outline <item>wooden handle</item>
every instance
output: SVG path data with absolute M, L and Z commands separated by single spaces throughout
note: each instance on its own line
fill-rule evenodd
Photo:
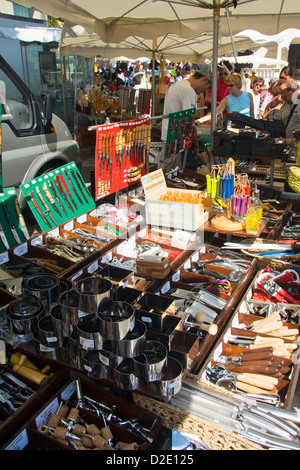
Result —
M 280 314 L 277 312 L 273 312 L 267 317 L 262 320 L 255 321 L 252 325 L 256 328 L 261 328 L 268 324 L 268 323 L 281 320 Z
M 278 383 L 278 379 L 260 374 L 243 373 L 241 374 L 237 374 L 237 377 L 238 381 L 252 385 L 260 388 L 264 390 L 267 390 L 272 391 L 274 388 Z
M 200 329 L 205 331 L 209 334 L 213 336 L 217 334 L 218 330 L 218 326 L 216 324 L 212 323 L 211 324 L 199 323 L 199 325 Z
M 241 382 L 237 381 L 235 384 L 236 388 L 247 393 L 260 394 L 270 393 L 274 393 L 272 390 L 272 392 L 265 390 L 262 389 L 258 387 L 254 386 Z
M 43 185 L 43 190 L 47 198 L 51 204 L 54 204 L 55 203 L 54 199 L 48 189 L 46 182 L 44 182 Z

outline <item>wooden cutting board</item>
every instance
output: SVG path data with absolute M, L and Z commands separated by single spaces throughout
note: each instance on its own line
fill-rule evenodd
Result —
M 235 222 L 229 219 L 224 216 L 214 216 L 210 221 L 211 225 L 218 230 L 232 232 L 241 231 L 245 229 L 245 223 L 239 222 Z

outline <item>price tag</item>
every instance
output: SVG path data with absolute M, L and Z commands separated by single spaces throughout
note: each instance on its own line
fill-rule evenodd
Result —
M 27 242 L 24 243 L 16 247 L 13 252 L 15 252 L 13 253 L 19 256 L 22 256 L 27 253 L 28 253 L 28 246 Z
M 9 256 L 7 251 L 0 254 L 0 265 L 5 263 L 8 262 L 9 262 Z
M 98 261 L 97 259 L 94 263 L 87 268 L 87 272 L 90 273 L 94 273 L 99 267 Z
M 162 287 L 161 292 L 163 294 L 165 294 L 169 289 L 170 291 L 170 282 L 168 282 Z

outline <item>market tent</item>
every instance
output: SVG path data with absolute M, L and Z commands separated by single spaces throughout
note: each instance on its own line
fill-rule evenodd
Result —
M 189 61 L 193 63 L 200 63 L 206 58 L 211 60 L 213 49 L 213 35 L 208 33 L 203 34 L 193 38 L 183 38 L 173 34 L 166 34 L 155 39 L 155 41 L 137 36 L 131 36 L 127 38 L 119 43 L 107 43 L 101 40 L 96 33 L 90 34 L 82 28 L 76 27 L 71 27 L 65 24 L 63 29 L 60 47 L 60 55 L 63 57 L 73 55 L 78 55 L 89 57 L 101 56 L 105 58 L 112 59 L 120 56 L 124 56 L 132 60 L 136 60 L 142 56 L 149 59 L 153 59 L 153 53 L 157 57 L 162 56 L 166 59 L 174 62 L 181 61 Z M 228 53 L 232 53 L 232 38 L 219 35 L 219 47 L 222 54 Z M 243 50 L 250 45 L 248 40 L 242 34 L 240 38 L 235 39 L 235 46 L 236 50 Z M 250 41 L 254 46 L 255 43 Z
M 18 0 L 19 4 L 28 7 L 33 7 L 49 15 L 67 20 L 74 25 L 80 24 L 90 33 L 97 33 L 103 41 L 117 43 L 134 34 L 150 39 L 169 33 L 177 34 L 182 37 L 195 37 L 204 32 L 212 32 L 212 10 L 216 15 L 220 8 L 220 25 L 223 35 L 229 36 L 249 27 L 249 25 L 255 25 L 255 30 L 271 35 L 288 28 L 299 28 L 300 21 L 299 0 L 205 0 L 116 0 L 109 2 L 102 0 L 52 0 L 48 3 L 41 0 Z M 230 24 L 229 28 L 226 12 L 229 7 Z
M 270 1 L 260 0 L 128 0 L 116 0 L 109 2 L 102 0 L 51 0 L 51 2 L 45 2 L 41 0 L 19 0 L 19 4 L 28 7 L 33 7 L 49 15 L 67 20 L 72 25 L 82 25 L 88 33 L 97 33 L 102 41 L 118 43 L 134 34 L 144 38 L 153 40 L 167 33 L 172 33 L 184 38 L 196 37 L 205 32 L 213 32 L 213 55 L 212 106 L 212 132 L 215 127 L 215 116 L 216 98 L 218 45 L 220 29 L 224 36 L 231 36 L 252 25 L 259 31 L 270 35 L 291 27 L 298 28 L 300 23 L 299 0 L 274 0 Z

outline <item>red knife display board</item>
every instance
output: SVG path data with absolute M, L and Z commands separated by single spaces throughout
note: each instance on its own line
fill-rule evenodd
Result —
M 139 181 L 141 177 L 147 173 L 147 161 L 150 148 L 151 138 L 151 126 L 149 117 L 141 119 L 126 121 L 98 126 L 96 134 L 95 163 L 95 201 L 129 186 Z

